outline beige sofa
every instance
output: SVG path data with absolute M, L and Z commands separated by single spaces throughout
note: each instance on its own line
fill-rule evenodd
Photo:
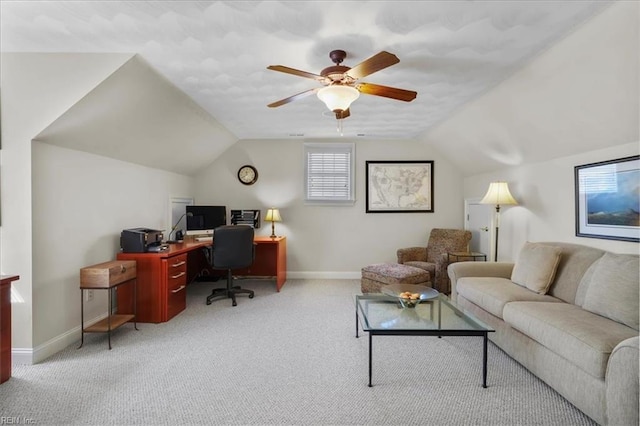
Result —
M 452 297 L 460 305 L 497 330 L 489 336 L 494 343 L 598 423 L 614 425 L 639 425 L 639 340 L 638 336 L 639 308 L 639 255 L 621 255 L 578 244 L 548 242 L 544 243 L 526 243 L 515 262 L 460 262 L 449 265 L 448 272 L 452 286 Z

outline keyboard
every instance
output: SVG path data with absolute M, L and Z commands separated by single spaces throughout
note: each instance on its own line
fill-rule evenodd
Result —
M 213 241 L 213 237 L 196 237 L 195 240 L 199 242 L 211 242 Z

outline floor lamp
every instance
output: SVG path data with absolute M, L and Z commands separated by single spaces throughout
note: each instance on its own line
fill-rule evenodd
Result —
M 479 202 L 482 204 L 486 204 L 495 205 L 496 212 L 495 219 L 495 240 L 494 261 L 497 261 L 498 257 L 498 242 L 500 219 L 500 205 L 517 205 L 517 201 L 512 196 L 509 190 L 507 182 L 500 181 L 500 182 L 491 182 L 489 188 L 484 198 Z

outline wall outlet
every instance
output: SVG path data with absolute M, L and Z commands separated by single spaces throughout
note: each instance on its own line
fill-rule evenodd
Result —
M 88 302 L 93 300 L 94 294 L 94 290 L 87 290 L 85 293 L 85 301 Z

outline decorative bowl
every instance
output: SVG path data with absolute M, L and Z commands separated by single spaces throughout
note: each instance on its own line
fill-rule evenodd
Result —
M 424 286 L 409 284 L 391 284 L 382 287 L 381 292 L 390 296 L 397 297 L 402 306 L 408 308 L 413 308 L 423 301 L 433 299 L 438 297 L 439 293 L 438 291 L 432 288 Z

